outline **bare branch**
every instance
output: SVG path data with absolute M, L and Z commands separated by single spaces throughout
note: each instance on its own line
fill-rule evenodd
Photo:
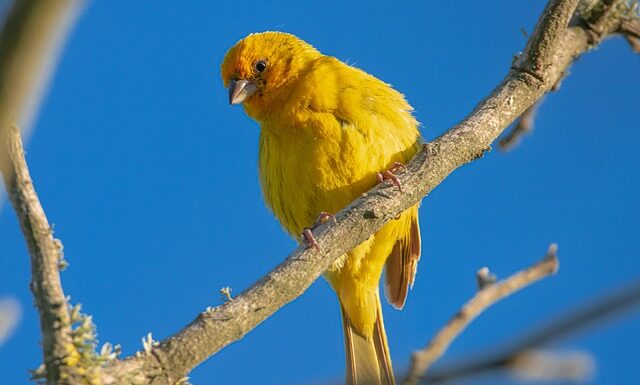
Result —
M 515 343 L 506 343 L 506 348 L 498 349 L 493 348 L 485 352 L 478 354 L 479 359 L 463 362 L 451 363 L 445 368 L 432 371 L 424 377 L 423 382 L 432 384 L 451 381 L 497 369 L 508 369 L 512 371 L 521 370 L 523 361 L 519 361 L 521 357 L 544 346 L 562 339 L 579 332 L 597 323 L 626 311 L 635 306 L 640 305 L 640 281 L 597 300 L 590 299 L 587 303 L 560 316 L 550 322 L 545 322 L 542 327 L 531 332 Z
M 50 73 L 67 31 L 70 27 L 80 7 L 81 0 L 31 0 L 27 1 L 15 0 L 0 34 L 0 143 L 15 121 L 22 129 L 28 131 Z M 0 151 L 0 165 L 4 154 Z
M 410 163 L 407 172 L 398 175 L 405 191 L 401 193 L 389 186 L 379 185 L 348 206 L 336 215 L 336 223 L 325 223 L 313 231 L 321 250 L 298 248 L 283 262 L 263 278 L 231 301 L 202 313 L 184 329 L 153 347 L 149 353 L 143 352 L 105 368 L 106 374 L 114 378 L 152 371 L 154 384 L 169 384 L 177 381 L 197 365 L 227 345 L 239 339 L 280 308 L 303 293 L 315 279 L 343 254 L 361 243 L 400 213 L 418 202 L 457 168 L 482 156 L 499 134 L 519 116 L 557 83 L 573 60 L 593 46 L 594 38 L 580 25 L 566 28 L 578 0 L 552 0 L 546 8 L 523 54 L 499 86 L 462 121 L 424 148 Z M 603 37 L 614 31 L 606 29 Z M 148 376 L 142 383 L 151 382 Z
M 560 352 L 532 349 L 520 353 L 513 361 L 509 367 L 510 374 L 519 379 L 531 381 L 533 380 L 542 381 L 560 381 L 583 382 L 587 380 L 593 373 L 595 366 L 595 360 L 591 354 L 582 351 Z
M 552 66 L 554 59 L 554 55 L 558 54 L 558 48 L 560 47 L 564 33 L 574 12 L 578 6 L 579 0 L 551 0 L 547 4 L 537 24 L 531 37 L 526 44 L 523 55 L 516 61 L 515 66 L 522 71 L 527 73 L 539 80 L 542 84 L 549 81 L 548 67 Z
M 640 38 L 636 38 L 631 36 L 625 36 L 625 38 L 630 46 L 633 52 L 636 53 L 640 53 Z
M 623 19 L 620 26 L 620 32 L 625 38 L 630 45 L 634 53 L 640 53 L 640 19 L 639 17 Z
M 55 384 L 60 378 L 60 369 L 72 346 L 70 319 L 67 302 L 61 284 L 59 272 L 59 263 L 62 258 L 60 242 L 53 237 L 51 228 L 36 193 L 27 167 L 19 129 L 13 126 L 9 131 L 1 148 L 8 158 L 1 170 L 9 198 L 15 211 L 31 257 L 32 275 L 31 287 L 40 316 L 40 323 L 43 340 L 42 342 L 48 383 Z
M 614 0 L 588 1 L 584 0 L 580 11 L 582 18 L 578 21 L 590 32 L 592 43 L 597 43 L 612 32 L 621 33 L 627 40 L 636 54 L 639 48 L 640 40 L 640 2 L 637 0 Z
M 636 18 L 623 19 L 620 26 L 620 32 L 625 35 L 639 39 L 640 39 L 640 19 Z
M 449 321 L 435 336 L 425 348 L 420 351 L 415 352 L 412 356 L 411 366 L 403 383 L 405 385 L 416 385 L 435 361 L 443 355 L 453 341 L 476 317 L 493 304 L 527 286 L 556 272 L 559 266 L 556 254 L 557 246 L 551 245 L 545 257 L 539 262 L 522 271 L 516 273 L 505 280 L 483 288 L 452 317 Z
M 499 146 L 501 150 L 506 151 L 511 150 L 517 146 L 521 140 L 523 136 L 528 135 L 533 129 L 538 108 L 543 100 L 542 98 L 525 110 L 523 114 L 518 119 L 512 130 L 507 133 L 504 137 L 499 140 Z
M 576 18 L 575 23 L 584 26 L 589 34 L 591 43 L 596 44 L 616 30 L 625 37 L 635 52 L 640 52 L 640 19 L 638 15 L 638 2 L 628 4 L 622 0 L 604 0 L 602 1 L 591 1 L 591 5 L 583 4 L 581 12 L 581 18 Z M 504 151 L 510 151 L 518 145 L 524 136 L 530 134 L 533 129 L 537 112 L 543 101 L 543 97 L 525 110 L 509 132 L 500 139 L 499 144 L 500 149 Z M 532 60 L 528 64 L 528 69 L 533 71 L 541 65 Z M 550 91 L 555 91 L 559 89 L 561 78 Z

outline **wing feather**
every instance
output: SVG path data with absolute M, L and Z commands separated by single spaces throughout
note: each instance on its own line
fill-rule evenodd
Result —
M 406 301 L 409 289 L 412 288 L 415 279 L 418 262 L 420 258 L 421 248 L 421 240 L 419 224 L 417 214 L 417 209 L 414 209 L 408 224 L 403 232 L 394 245 L 391 253 L 385 264 L 385 292 L 388 302 L 397 309 L 402 309 Z

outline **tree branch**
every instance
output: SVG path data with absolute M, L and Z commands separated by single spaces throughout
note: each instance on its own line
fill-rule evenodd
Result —
M 19 129 L 13 125 L 1 146 L 8 159 L 2 169 L 3 179 L 11 202 L 15 211 L 31 257 L 32 276 L 31 287 L 40 316 L 40 323 L 47 379 L 49 384 L 57 384 L 60 379 L 65 358 L 72 353 L 71 325 L 67 302 L 61 284 L 59 273 L 59 263 L 62 258 L 61 243 L 53 237 L 51 228 L 33 186 L 24 155 Z
M 636 38 L 640 38 L 640 21 L 637 16 L 635 17 L 624 18 L 621 22 L 619 31 L 623 34 L 635 37 Z
M 411 366 L 403 383 L 405 385 L 416 385 L 435 361 L 442 356 L 456 337 L 480 314 L 489 307 L 504 298 L 531 284 L 556 272 L 559 266 L 556 254 L 557 246 L 551 245 L 545 257 L 539 262 L 522 271 L 516 273 L 503 281 L 485 286 L 451 318 L 447 324 L 443 327 L 423 350 L 415 352 L 412 357 Z
M 632 17 L 622 20 L 619 31 L 623 35 L 630 45 L 632 49 L 635 53 L 640 53 L 640 19 L 636 16 L 637 17 L 633 18 Z
M 637 0 L 603 0 L 599 1 L 589 0 L 584 0 L 580 12 L 582 16 L 581 23 L 589 32 L 594 43 L 598 42 L 608 34 L 614 32 L 622 34 L 627 40 L 631 46 L 633 51 L 639 53 L 640 35 L 640 2 Z
M 507 133 L 504 137 L 499 140 L 499 148 L 504 151 L 509 151 L 516 147 L 520 142 L 523 136 L 528 135 L 533 129 L 535 122 L 537 111 L 543 99 L 542 98 L 525 110 L 521 116 L 518 119 L 512 130 Z
M 580 18 L 576 18 L 575 23 L 583 26 L 589 32 L 591 44 L 596 44 L 614 31 L 617 25 L 617 32 L 623 35 L 636 53 L 640 52 L 640 19 L 638 15 L 638 0 L 627 2 L 620 0 L 587 1 L 586 0 L 581 2 L 579 9 Z M 499 148 L 504 151 L 510 151 L 518 145 L 524 136 L 530 134 L 533 129 L 537 112 L 543 100 L 543 97 L 523 112 L 511 130 L 499 140 Z M 555 92 L 560 88 L 561 77 L 551 90 Z M 531 67 L 536 68 L 535 63 Z
M 459 379 L 496 369 L 508 369 L 519 370 L 522 363 L 519 358 L 528 354 L 528 353 L 592 326 L 598 322 L 618 314 L 640 304 L 640 282 L 636 282 L 632 285 L 595 300 L 591 299 L 588 303 L 578 308 L 573 309 L 549 322 L 543 322 L 543 326 L 534 330 L 515 343 L 508 343 L 506 349 L 495 349 L 479 354 L 478 359 L 465 362 L 453 363 L 442 369 L 429 372 L 423 379 L 423 383 L 440 383 Z

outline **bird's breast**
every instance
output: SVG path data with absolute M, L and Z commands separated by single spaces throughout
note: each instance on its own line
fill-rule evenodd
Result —
M 385 159 L 375 152 L 366 142 L 367 138 L 360 133 L 342 127 L 337 123 L 335 132 L 314 135 L 310 133 L 299 132 L 289 135 L 271 135 L 263 128 L 260 140 L 259 157 L 260 180 L 265 201 L 288 232 L 297 237 L 304 228 L 311 225 L 321 211 L 336 213 L 376 183 L 376 173 L 385 165 Z

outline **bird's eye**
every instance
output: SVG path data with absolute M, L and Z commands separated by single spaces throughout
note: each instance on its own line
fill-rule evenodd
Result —
M 267 65 L 266 61 L 262 60 L 260 60 L 256 62 L 254 67 L 257 72 L 261 73 L 266 69 Z

